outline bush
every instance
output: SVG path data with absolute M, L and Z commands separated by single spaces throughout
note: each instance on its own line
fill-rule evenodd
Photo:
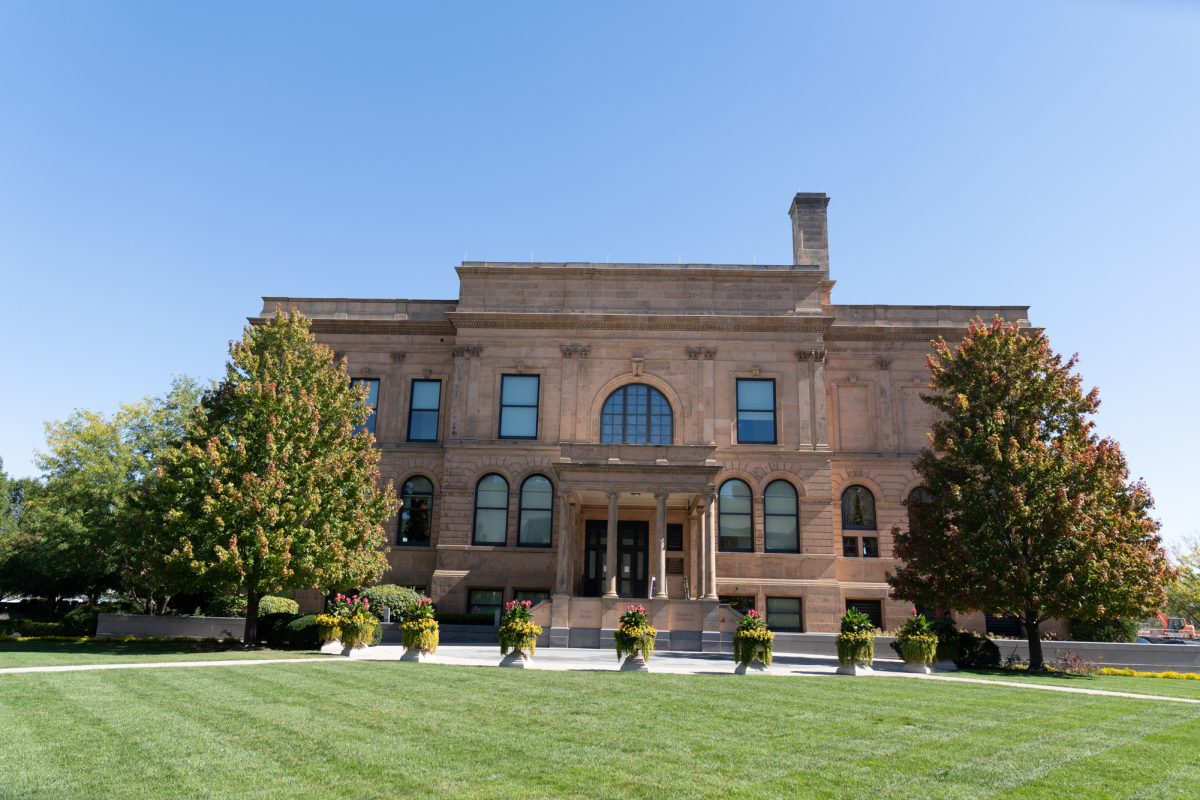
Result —
M 259 608 L 259 619 L 261 620 L 265 615 L 278 614 L 284 614 L 299 615 L 299 606 L 296 600 L 288 598 L 268 595 L 261 598 Z
M 410 588 L 392 584 L 383 584 L 365 589 L 361 594 L 370 601 L 370 611 L 382 621 L 385 608 L 390 609 L 392 621 L 398 623 L 408 614 L 412 612 L 420 602 L 422 595 Z
M 216 598 L 207 605 L 204 610 L 206 616 L 225 617 L 244 617 L 247 612 L 247 598 L 243 595 L 230 595 Z
M 99 614 L 106 611 L 102 606 L 86 604 L 71 609 L 63 616 L 61 623 L 65 633 L 70 635 L 87 636 L 95 636 L 97 627 L 97 619 Z
M 1000 665 L 1000 652 L 998 647 L 987 637 L 968 631 L 960 631 L 958 641 L 958 654 L 955 660 L 956 665 L 961 668 L 997 669 Z
M 275 612 L 260 615 L 257 628 L 259 641 L 275 649 L 281 649 L 287 647 L 287 628 L 290 623 L 300 618 L 297 613 Z
M 12 626 L 12 633 L 18 633 L 23 637 L 68 636 L 70 633 L 62 623 L 27 620 L 17 620 Z
M 316 615 L 304 615 L 285 625 L 284 646 L 290 649 L 318 649 L 321 645 L 316 619 Z
M 1138 634 L 1139 624 L 1138 620 L 1122 619 L 1110 619 L 1094 621 L 1072 620 L 1070 626 L 1072 638 L 1077 641 L 1102 642 L 1116 642 L 1131 643 L 1135 641 Z

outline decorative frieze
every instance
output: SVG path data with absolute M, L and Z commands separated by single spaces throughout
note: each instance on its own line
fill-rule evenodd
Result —
M 694 347 L 685 348 L 689 360 L 700 360 L 698 359 L 710 360 L 714 360 L 717 350 L 714 348 Z
M 588 358 L 590 354 L 591 345 L 567 344 L 562 344 L 560 348 L 563 358 L 570 358 L 577 357 L 582 358 Z
M 390 356 L 392 363 L 403 363 L 406 357 L 406 353 L 401 351 L 393 351 Z
M 890 367 L 891 359 L 887 357 L 879 357 L 878 360 L 878 368 L 882 371 L 887 371 Z
M 456 345 L 453 351 L 454 357 L 470 357 L 477 358 L 481 355 L 482 349 L 482 345 Z
M 802 362 L 814 362 L 823 363 L 826 359 L 826 350 L 796 350 L 795 354 L 798 360 Z

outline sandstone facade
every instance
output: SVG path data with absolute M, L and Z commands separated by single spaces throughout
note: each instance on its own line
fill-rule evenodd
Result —
M 791 206 L 795 263 L 784 265 L 533 263 L 462 262 L 459 300 L 388 300 L 267 297 L 258 321 L 282 307 L 310 316 L 317 338 L 345 356 L 352 377 L 377 382 L 375 429 L 384 475 L 398 486 L 430 489 L 389 525 L 391 572 L 384 581 L 423 587 L 443 611 L 491 610 L 498 598 L 541 597 L 552 643 L 601 644 L 630 597 L 644 598 L 653 622 L 676 647 L 704 647 L 726 623 L 718 599 L 765 612 L 772 627 L 833 632 L 847 605 L 857 602 L 893 629 L 912 607 L 889 599 L 884 576 L 892 565 L 892 529 L 908 525 L 904 500 L 918 484 L 911 462 L 926 440 L 933 413 L 921 400 L 931 339 L 962 337 L 971 318 L 997 315 L 1027 325 L 1028 307 L 836 305 L 831 298 L 825 194 L 797 194 Z

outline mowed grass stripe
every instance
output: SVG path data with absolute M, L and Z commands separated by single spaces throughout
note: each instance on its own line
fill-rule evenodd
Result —
M 175 669 L 32 675 L 0 683 L 0 723 L 17 745 L 0 752 L 0 797 L 229 797 L 259 800 L 310 796 L 553 797 L 1035 797 L 1057 783 L 1079 786 L 1072 800 L 1091 796 L 1088 782 L 1109 781 L 1108 796 L 1129 796 L 1146 788 L 1146 778 L 1123 767 L 1127 759 L 1152 763 L 1156 773 L 1193 759 L 1200 708 L 1159 703 L 900 679 L 811 679 L 504 671 L 492 669 L 383 663 L 339 664 L 312 663 L 241 669 Z M 1157 781 L 1158 797 L 1179 796 L 1189 772 Z

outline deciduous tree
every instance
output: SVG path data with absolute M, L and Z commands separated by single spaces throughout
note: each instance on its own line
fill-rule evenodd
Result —
M 1144 616 L 1161 608 L 1172 572 L 1160 544 L 1157 522 L 1148 515 L 1154 501 L 1142 480 L 1132 481 L 1118 443 L 1096 434 L 1092 417 L 1100 402 L 1096 388 L 1085 394 L 1075 371 L 1077 356 L 1065 361 L 1053 351 L 1042 331 L 1020 329 L 997 318 L 990 325 L 977 320 L 956 349 L 939 340 L 929 360 L 932 392 L 924 398 L 942 413 L 915 465 L 930 495 L 911 509 L 909 531 L 896 531 L 895 554 L 903 563 L 889 579 L 895 596 L 934 607 L 1015 614 L 1024 625 L 1029 639 L 1030 668 L 1042 668 L 1040 625 L 1050 618 L 1095 619 Z
M 174 543 L 166 562 L 184 566 L 208 588 L 238 590 L 247 594 L 246 644 L 255 643 L 259 601 L 262 595 L 297 589 L 347 587 L 376 580 L 385 568 L 383 523 L 396 509 L 393 487 L 379 487 L 378 453 L 372 434 L 358 430 L 368 417 L 365 389 L 351 386 L 343 363 L 335 363 L 331 349 L 315 343 L 308 322 L 300 313 L 279 311 L 263 326 L 247 328 L 241 341 L 232 344 L 224 379 L 205 395 L 184 443 L 170 454 L 162 469 L 158 495 L 165 508 L 166 532 Z
M 1171 616 L 1184 617 L 1194 624 L 1200 623 L 1200 535 L 1193 535 L 1172 551 L 1174 562 L 1178 570 L 1178 575 L 1168 588 L 1167 613 Z

